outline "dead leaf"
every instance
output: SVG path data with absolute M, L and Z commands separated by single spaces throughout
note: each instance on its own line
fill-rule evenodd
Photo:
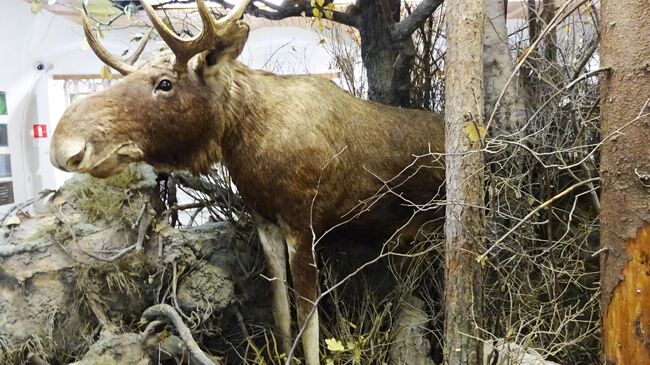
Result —
M 105 65 L 100 69 L 99 74 L 102 79 L 110 79 L 111 77 L 111 71 L 109 67 Z
M 42 7 L 42 3 L 41 0 L 33 0 L 31 4 L 31 10 L 33 14 L 37 14 L 41 11 Z
M 342 342 L 336 339 L 332 338 L 328 339 L 325 339 L 326 346 L 329 351 L 332 352 L 341 352 L 345 351 L 345 347 L 344 347 Z
M 472 142 L 476 142 L 480 140 L 483 140 L 486 134 L 486 129 L 482 126 L 478 126 L 477 127 L 475 123 L 469 123 L 465 126 L 464 130 L 467 134 L 469 138 Z

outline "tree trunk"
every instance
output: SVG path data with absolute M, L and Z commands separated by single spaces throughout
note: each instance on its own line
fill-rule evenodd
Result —
M 366 69 L 368 84 L 368 99 L 385 104 L 408 107 L 410 102 L 410 71 L 416 53 L 410 37 L 402 42 L 398 42 L 393 39 L 391 32 L 391 21 L 398 22 L 400 18 L 401 0 L 388 0 L 392 18 L 391 20 L 383 11 L 377 0 L 360 0 L 361 16 L 358 26 L 361 38 L 361 47 L 363 64 Z
M 545 40 L 544 57 L 546 61 L 552 63 L 556 61 L 557 55 L 557 31 L 558 30 L 554 29 L 546 35 Z M 543 0 L 543 11 L 541 17 L 544 22 L 544 27 L 548 26 L 555 15 L 555 0 Z
M 520 134 L 518 130 L 527 119 L 525 103 L 526 95 L 517 76 L 508 83 L 514 66 L 509 49 L 505 14 L 502 0 L 485 0 L 485 28 L 483 53 L 485 102 L 484 111 L 486 121 L 495 113 L 488 133 L 491 137 L 504 136 L 508 139 L 518 140 Z M 522 174 L 525 158 L 523 154 L 518 153 L 518 147 L 511 145 L 501 151 L 490 154 L 488 158 L 491 166 L 491 183 L 495 186 L 489 190 L 491 194 L 488 200 L 492 203 L 489 220 L 491 232 L 497 239 L 503 235 L 509 224 L 510 219 L 505 216 L 523 216 L 529 212 L 530 206 L 524 194 L 521 194 L 521 187 L 525 185 L 526 174 Z M 504 207 L 497 206 L 497 201 L 508 201 L 507 212 L 503 211 Z M 511 182 L 502 186 L 497 186 L 504 178 Z M 502 160 L 508 160 L 509 164 L 501 164 Z M 531 230 L 529 226 L 521 229 Z
M 509 85 L 508 83 L 513 67 L 513 63 L 507 41 L 507 35 L 506 22 L 502 0 L 485 0 L 485 6 L 486 16 L 483 55 L 485 91 L 485 117 L 489 118 L 501 93 L 505 90 L 503 97 L 500 101 L 492 126 L 495 135 L 514 132 L 519 128 L 519 124 L 526 119 L 525 106 L 525 98 L 516 77 Z
M 482 209 L 483 203 L 483 185 L 484 157 L 481 148 L 483 134 L 483 51 L 484 13 L 483 2 L 464 0 L 447 4 L 447 54 L 445 131 L 446 137 L 446 176 L 447 206 L 445 230 L 446 237 L 445 254 L 445 341 L 444 352 L 445 364 L 480 364 L 482 356 L 479 329 L 481 315 L 481 266 L 475 259 L 479 249 L 479 242 L 483 234 L 484 221 Z
M 602 4 L 601 53 L 602 66 L 611 68 L 602 82 L 601 97 L 603 138 L 608 138 L 603 145 L 601 168 L 602 184 L 601 245 L 604 251 L 601 257 L 601 305 L 603 329 L 603 347 L 605 363 L 609 365 L 638 364 L 650 364 L 650 205 L 650 131 L 649 124 L 650 70 L 648 64 L 650 57 L 650 11 L 646 0 L 619 1 L 604 0 Z

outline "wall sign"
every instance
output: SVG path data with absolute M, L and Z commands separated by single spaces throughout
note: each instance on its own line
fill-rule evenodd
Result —
M 13 182 L 0 182 L 0 205 L 3 205 L 10 204 L 14 203 L 13 186 Z
M 34 138 L 47 138 L 47 125 L 43 124 L 34 124 L 33 127 L 33 134 Z
M 8 137 L 7 124 L 0 124 L 0 147 L 8 147 Z
M 0 91 L 0 115 L 7 115 L 7 111 L 6 94 L 5 92 Z
M 0 178 L 8 177 L 12 177 L 11 159 L 9 154 L 0 154 Z

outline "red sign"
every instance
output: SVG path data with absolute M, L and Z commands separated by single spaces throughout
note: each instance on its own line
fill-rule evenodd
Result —
M 34 124 L 33 127 L 33 134 L 34 138 L 47 138 L 47 125 L 43 124 Z

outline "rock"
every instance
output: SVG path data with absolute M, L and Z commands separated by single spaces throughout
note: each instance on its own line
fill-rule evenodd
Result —
M 89 350 L 84 356 L 82 360 L 68 364 L 72 365 L 136 365 L 134 364 L 143 365 L 150 363 L 141 345 L 142 338 L 141 334 L 127 333 L 117 335 L 110 332 L 103 332 L 99 340 L 90 346 Z
M 178 301 L 181 307 L 190 311 L 199 311 L 203 313 L 210 311 L 220 311 L 226 308 L 232 301 L 234 297 L 234 286 L 227 271 L 220 267 L 205 263 L 201 263 L 180 281 L 177 296 Z
M 390 350 L 390 358 L 392 364 L 417 365 L 434 365 L 431 354 L 431 345 L 427 337 L 427 323 L 430 321 L 425 308 L 425 302 L 420 299 L 413 296 L 409 296 L 406 303 L 402 304 L 395 323 L 396 328 L 393 335 L 393 340 Z

